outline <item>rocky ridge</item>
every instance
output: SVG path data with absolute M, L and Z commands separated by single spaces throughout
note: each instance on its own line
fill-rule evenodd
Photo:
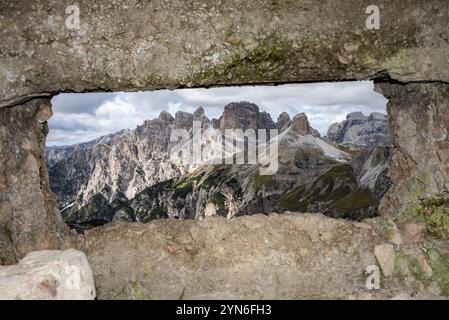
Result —
M 56 152 L 54 148 L 48 150 L 52 159 L 59 157 L 63 159 L 50 167 L 50 181 L 59 200 L 64 220 L 73 225 L 85 224 L 100 225 L 114 220 L 147 221 L 160 218 L 196 219 L 218 215 L 228 218 L 240 215 L 290 210 L 309 212 L 324 212 L 332 216 L 359 219 L 376 215 L 378 202 L 384 191 L 376 182 L 380 176 L 384 177 L 388 156 L 373 161 L 373 150 L 357 151 L 343 148 L 321 137 L 317 131 L 311 127 L 306 115 L 302 112 L 291 119 L 287 113 L 282 113 L 275 124 L 268 113 L 260 112 L 257 105 L 247 102 L 229 103 L 220 118 L 209 120 L 200 106 L 193 114 L 178 111 L 174 117 L 163 111 L 158 118 L 146 121 L 134 130 L 121 132 L 81 146 L 70 147 L 75 151 L 65 158 Z M 279 169 L 274 176 L 260 175 L 260 164 L 239 164 L 231 165 L 207 163 L 200 165 L 187 164 L 169 154 L 176 144 L 169 141 L 172 129 L 185 129 L 190 135 L 190 142 L 194 138 L 191 125 L 194 120 L 200 121 L 202 130 L 216 130 L 223 134 L 229 129 L 279 129 Z M 209 138 L 201 145 L 201 149 L 221 147 L 221 143 Z

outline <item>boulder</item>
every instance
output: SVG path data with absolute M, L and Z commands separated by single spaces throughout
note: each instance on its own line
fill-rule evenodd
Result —
M 96 297 L 96 293 L 92 271 L 87 259 L 83 252 L 74 249 L 70 249 L 65 251 L 52 251 L 48 250 L 31 252 L 17 265 L 4 267 L 0 267 L 0 300 L 92 300 Z

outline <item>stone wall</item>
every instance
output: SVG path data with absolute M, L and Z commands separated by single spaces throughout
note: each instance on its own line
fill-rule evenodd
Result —
M 384 212 L 396 215 L 404 210 L 416 200 L 427 199 L 449 191 L 449 85 L 441 83 L 401 84 L 385 83 L 377 83 L 376 89 L 389 99 L 388 105 L 389 125 L 395 141 L 395 150 L 390 166 L 389 173 L 394 184 L 384 199 L 382 206 Z
M 43 249 L 57 249 L 69 244 L 67 227 L 63 224 L 53 195 L 49 186 L 47 173 L 44 162 L 45 137 L 48 131 L 47 120 L 52 114 L 49 99 L 35 99 L 21 106 L 0 109 L 0 264 L 7 264 L 12 263 L 21 258 L 28 252 Z
M 403 81 L 449 81 L 447 53 L 449 49 L 448 36 L 449 2 L 444 0 L 416 0 L 376 1 L 380 9 L 380 30 L 366 30 L 365 23 L 368 16 L 364 10 L 374 2 L 370 0 L 321 1 L 253 0 L 142 1 L 138 0 L 79 0 L 80 30 L 71 30 L 66 27 L 67 14 L 65 9 L 74 2 L 67 0 L 20 0 L 0 2 L 0 107 L 35 97 L 63 91 L 112 90 L 135 90 L 217 85 L 365 79 L 386 76 Z
M 79 0 L 80 30 L 70 30 L 66 27 L 67 7 L 72 1 L 48 0 L 19 0 L 0 3 L 0 211 L 0 263 L 13 262 L 32 250 L 65 246 L 66 231 L 60 220 L 53 197 L 48 187 L 47 173 L 43 161 L 44 140 L 47 128 L 45 122 L 50 115 L 48 100 L 41 98 L 65 91 L 135 90 L 244 84 L 274 84 L 291 82 L 384 79 L 391 81 L 377 87 L 391 100 L 389 105 L 390 123 L 398 150 L 391 171 L 395 186 L 386 203 L 386 210 L 392 203 L 399 211 L 401 198 L 430 195 L 447 189 L 445 160 L 447 156 L 447 92 L 443 83 L 449 82 L 449 61 L 447 57 L 449 46 L 449 2 L 445 0 L 378 1 L 381 12 L 380 30 L 367 30 L 365 8 L 373 2 L 369 0 L 324 1 L 248 0 L 145 1 L 135 0 Z M 414 84 L 400 85 L 396 82 Z
M 286 214 L 281 215 L 273 214 L 268 216 L 260 215 L 244 216 L 229 220 L 219 217 L 198 221 L 158 220 L 148 224 L 116 222 L 89 232 L 81 248 L 87 254 L 95 276 L 98 298 L 103 299 L 297 299 L 331 298 L 344 299 L 364 293 L 364 271 L 367 266 L 377 263 L 373 251 L 374 245 L 382 242 L 382 231 L 370 224 L 331 219 L 319 214 Z M 391 297 L 407 289 L 396 283 L 377 293 L 379 298 Z

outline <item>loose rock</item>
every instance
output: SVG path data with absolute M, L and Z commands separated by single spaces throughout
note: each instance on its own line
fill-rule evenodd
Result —
M 31 252 L 17 265 L 5 267 L 0 267 L 0 300 L 93 300 L 96 296 L 96 292 L 91 268 L 84 253 L 74 249 L 70 249 L 65 251 L 52 251 L 48 250 Z

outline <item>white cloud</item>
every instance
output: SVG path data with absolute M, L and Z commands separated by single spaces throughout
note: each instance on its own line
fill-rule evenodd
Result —
M 206 114 L 211 118 L 220 116 L 226 104 L 237 101 L 249 101 L 257 104 L 261 109 L 270 113 L 275 122 L 281 112 L 286 111 L 292 116 L 300 112 L 306 112 L 313 126 L 324 135 L 331 123 L 343 120 L 349 112 L 361 111 L 366 114 L 374 111 L 385 113 L 386 99 L 373 91 L 373 83 L 368 81 L 346 82 L 297 84 L 277 86 L 254 86 L 199 89 L 164 90 L 149 92 L 125 93 L 121 92 L 110 93 L 60 94 L 52 99 L 54 115 L 49 121 L 50 131 L 47 141 L 47 145 L 63 145 L 89 141 L 102 135 L 118 131 L 125 128 L 133 129 L 145 120 L 157 117 L 161 111 L 167 111 L 174 115 L 179 110 L 192 112 L 200 105 L 204 107 Z

